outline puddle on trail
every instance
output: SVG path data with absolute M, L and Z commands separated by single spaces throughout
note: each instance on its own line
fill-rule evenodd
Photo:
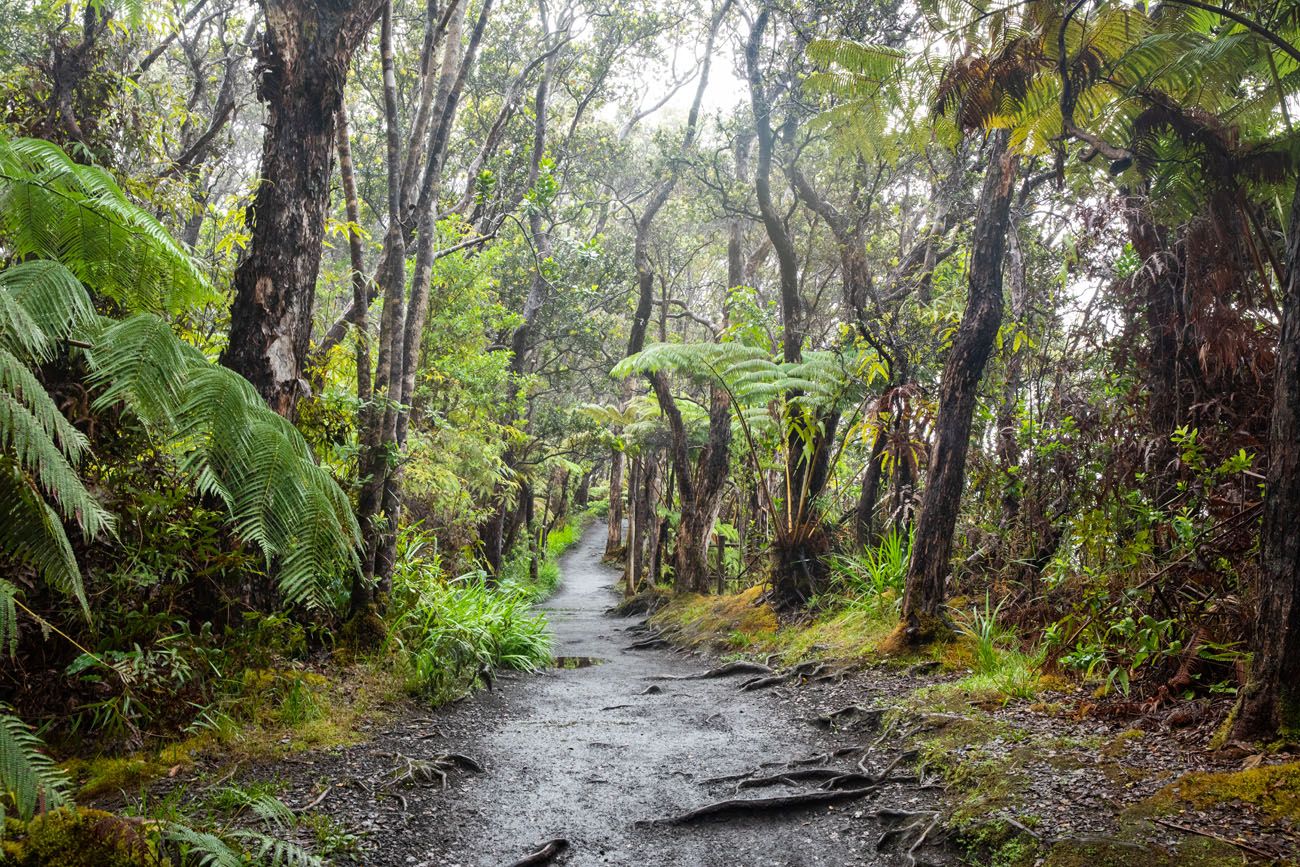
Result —
M 551 667 L 558 669 L 576 669 L 588 667 L 605 663 L 607 660 L 601 658 L 586 656 L 556 656 L 552 662 Z

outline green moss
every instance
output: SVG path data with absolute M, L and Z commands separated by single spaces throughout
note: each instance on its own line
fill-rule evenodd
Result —
M 78 798 L 87 799 L 110 793 L 121 791 L 130 793 L 138 790 L 145 784 L 162 775 L 171 767 L 154 755 L 138 754 L 124 757 L 105 756 L 75 759 L 65 762 L 62 766 L 79 785 Z
M 738 594 L 723 596 L 705 596 L 689 593 L 673 597 L 666 606 L 651 618 L 652 624 L 673 636 L 675 640 L 691 645 L 735 646 L 735 636 L 740 636 L 751 646 L 764 649 L 778 628 L 775 610 L 761 598 L 765 588 L 760 585 Z
M 978 867 L 1031 867 L 1037 863 L 1042 851 L 1039 841 L 1003 820 L 996 820 L 973 822 L 956 829 L 956 840 L 965 853 L 967 862 Z M 1035 821 L 1035 817 L 1028 817 L 1027 825 Z
M 81 808 L 63 808 L 40 815 L 25 823 L 7 823 L 3 850 L 6 867 L 130 867 L 170 867 L 171 862 L 159 853 L 159 835 L 155 825 L 144 820 L 122 818 L 103 811 Z
M 357 612 L 344 623 L 339 633 L 341 647 L 354 654 L 368 653 L 380 647 L 387 635 L 387 627 L 376 606 L 373 602 Z
M 1040 862 L 1044 867 L 1132 867 L 1137 864 L 1146 867 L 1223 867 L 1242 864 L 1241 853 L 1228 844 L 1204 838 L 1187 839 L 1170 848 L 1118 837 L 1080 837 L 1064 839 L 1054 844 L 1044 860 Z
M 1205 808 L 1217 804 L 1245 804 L 1255 807 L 1267 820 L 1300 823 L 1300 763 L 1289 763 L 1221 773 L 1195 772 L 1183 776 L 1149 799 L 1148 805 L 1158 812 L 1164 810 L 1172 811 L 1185 804 Z
M 1129 744 L 1144 737 L 1146 733 L 1139 729 L 1129 729 L 1117 735 L 1102 747 L 1100 751 L 1104 756 L 1114 759 L 1121 758 L 1127 751 Z

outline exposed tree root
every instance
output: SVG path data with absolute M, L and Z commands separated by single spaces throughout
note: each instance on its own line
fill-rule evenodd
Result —
M 877 791 L 875 786 L 856 789 L 820 790 L 789 795 L 755 799 L 729 799 L 709 804 L 675 816 L 642 822 L 638 825 L 680 825 L 693 823 L 710 817 L 725 818 L 741 815 L 756 815 L 834 803 L 857 799 Z
M 561 837 L 549 841 L 536 851 L 512 863 L 509 867 L 528 867 L 528 865 L 540 865 L 549 863 L 556 857 L 569 848 L 569 842 Z
M 792 676 L 790 673 L 783 673 L 757 677 L 753 678 L 742 683 L 739 689 L 742 691 L 753 691 L 784 683 L 790 680 Z
M 882 716 L 888 709 L 884 708 L 867 708 L 854 704 L 830 712 L 813 719 L 814 724 L 824 728 L 833 728 L 863 723 L 870 727 L 878 725 Z
M 825 767 L 812 767 L 786 770 L 781 773 L 743 779 L 738 784 L 737 789 L 757 788 L 783 784 L 793 785 L 797 782 L 808 781 L 828 781 L 844 776 L 845 772 L 840 769 Z
M 639 641 L 625 647 L 624 650 L 658 649 L 670 647 L 669 642 L 659 636 Z
M 293 809 L 297 813 L 304 813 L 314 808 L 324 801 L 324 800 L 333 788 L 333 784 L 327 784 L 324 788 L 314 799 L 300 807 Z
M 398 753 L 394 753 L 399 764 L 389 774 L 384 783 L 385 788 L 406 784 L 417 785 L 431 785 L 438 782 L 444 789 L 447 784 L 447 772 L 458 767 L 473 772 L 480 772 L 484 769 L 477 761 L 465 755 L 454 753 L 441 754 L 427 760 L 414 758 Z
M 927 840 L 939 822 L 941 815 L 938 811 L 925 811 L 913 813 L 893 810 L 881 810 L 876 813 L 877 818 L 909 823 L 900 827 L 887 830 L 877 839 L 876 848 L 878 852 L 885 852 L 896 843 L 900 845 L 909 841 L 908 847 L 903 853 L 910 867 L 917 864 L 916 852 Z
M 796 759 L 789 762 L 788 766 L 819 765 L 824 764 L 834 759 L 857 754 L 863 752 L 863 747 L 857 746 L 840 748 L 828 753 L 824 753 L 802 759 Z
M 657 685 L 651 685 L 646 687 L 639 695 L 654 695 L 663 693 L 663 689 Z
M 741 674 L 768 675 L 773 674 L 773 669 L 760 663 L 745 661 L 735 661 L 699 674 L 672 676 L 674 675 L 663 675 L 652 677 L 653 680 L 689 680 L 721 678 Z

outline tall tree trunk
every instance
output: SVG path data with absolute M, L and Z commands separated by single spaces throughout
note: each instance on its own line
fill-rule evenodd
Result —
M 762 78 L 759 55 L 764 33 L 770 16 L 770 10 L 765 8 L 755 20 L 746 48 L 746 65 L 755 125 L 757 152 L 754 183 L 762 220 L 778 260 L 783 334 L 783 353 L 785 362 L 800 362 L 803 338 L 801 326 L 801 304 L 798 280 L 798 261 L 794 244 L 783 218 L 772 197 L 771 174 L 776 136 L 771 123 L 772 108 Z
M 1289 219 L 1281 324 L 1269 441 L 1269 461 L 1260 547 L 1257 594 L 1259 607 L 1254 626 L 1250 675 L 1237 712 L 1233 735 L 1242 738 L 1267 738 L 1280 735 L 1292 741 L 1300 738 L 1300 521 L 1296 521 L 1300 511 L 1300 180 L 1296 184 Z
M 979 384 L 1003 317 L 1002 271 L 1017 160 L 1007 146 L 1007 132 L 998 129 L 989 136 L 988 167 L 977 210 L 970 261 L 969 300 L 943 370 L 933 446 L 906 583 L 902 616 L 909 641 L 918 642 L 930 640 L 942 619 L 955 528 L 965 479 L 965 468 Z
M 1146 373 L 1151 444 L 1147 460 L 1145 489 L 1148 497 L 1156 508 L 1167 507 L 1174 495 L 1173 464 L 1177 455 L 1171 438 L 1182 416 L 1178 381 L 1179 351 L 1178 294 L 1183 280 L 1177 258 L 1168 245 L 1167 231 L 1153 222 L 1146 197 L 1132 196 L 1127 199 L 1126 217 L 1131 243 L 1144 265 L 1136 278 L 1145 292 L 1143 310 L 1147 336 L 1147 357 L 1143 366 Z
M 1020 510 L 1022 480 L 1019 475 L 1021 453 L 1017 433 L 1018 427 L 1016 413 L 1021 394 L 1024 353 L 1016 340 L 1004 341 L 1006 375 L 996 415 L 996 452 L 1002 489 L 1000 499 L 1001 508 L 999 545 L 1004 563 L 1014 556 L 1015 530 Z M 1020 209 L 1016 208 L 1008 228 L 1007 270 L 1012 318 L 1017 325 L 1023 326 L 1028 309 L 1027 285 L 1022 244 L 1019 237 Z
M 368 582 L 378 578 L 382 588 L 386 588 L 395 550 L 397 516 L 391 511 L 396 494 L 393 481 L 397 417 L 397 398 L 400 394 L 401 346 L 401 328 L 405 313 L 405 238 L 400 225 L 400 137 L 393 44 L 392 9 L 390 1 L 384 5 L 380 41 L 380 49 L 387 158 L 388 228 L 385 243 L 384 271 L 379 275 L 383 296 L 373 393 L 374 403 L 364 415 L 363 439 L 360 460 L 362 483 L 358 498 L 358 519 L 365 535 L 366 547 L 362 567 Z
M 888 437 L 884 428 L 877 430 L 865 472 L 855 513 L 855 537 L 859 545 L 868 546 L 875 542 L 875 512 L 879 491 L 884 452 Z
M 623 473 L 625 462 L 625 452 L 621 449 L 613 448 L 610 455 L 611 461 L 609 479 L 607 540 L 605 550 L 605 557 L 611 557 L 622 547 L 624 515 L 623 502 Z
M 360 233 L 354 230 L 348 230 L 349 253 L 354 303 L 361 303 L 361 312 L 355 323 L 357 337 L 355 354 L 358 401 L 360 405 L 358 416 L 358 429 L 366 433 L 373 426 L 372 383 L 371 361 L 367 315 L 363 301 L 368 291 Z M 360 212 L 349 138 L 349 125 L 345 108 L 341 104 L 339 114 L 337 140 L 341 185 L 344 192 L 346 213 L 350 223 L 354 226 L 360 225 Z M 355 574 L 350 593 L 350 613 L 355 615 L 369 608 L 374 603 L 370 568 L 364 568 Z M 374 514 L 373 489 L 363 481 L 359 512 L 369 518 Z M 364 461 L 359 463 L 359 470 L 364 472 Z M 366 502 L 367 494 L 373 498 Z
M 249 380 L 277 413 L 292 418 L 303 384 L 303 371 L 310 341 L 315 287 L 321 253 L 335 141 L 336 116 L 343 99 L 344 84 L 351 56 L 380 10 L 381 0 L 337 0 L 328 4 L 306 0 L 262 0 L 266 24 L 259 53 L 259 96 L 268 106 L 259 185 L 247 219 L 253 231 L 247 253 L 236 268 L 229 340 L 221 362 Z
M 625 594 L 630 597 L 639 592 L 639 563 L 638 550 L 640 546 L 638 534 L 637 503 L 639 499 L 640 477 L 644 458 L 640 454 L 630 458 L 627 491 L 628 502 L 627 507 L 628 525 L 625 539 L 624 574 L 624 584 Z

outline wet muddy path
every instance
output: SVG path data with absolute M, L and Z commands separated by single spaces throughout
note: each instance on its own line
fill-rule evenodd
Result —
M 335 792 L 321 806 L 347 826 L 364 833 L 365 863 L 382 865 L 505 865 L 522 858 L 556 837 L 569 841 L 568 850 L 553 863 L 571 865 L 851 865 L 908 863 L 898 855 L 876 855 L 875 844 L 883 831 L 874 811 L 900 805 L 897 788 L 841 803 L 670 826 L 646 823 L 729 797 L 762 797 L 816 789 L 816 784 L 736 791 L 736 782 L 709 782 L 713 778 L 743 773 L 766 763 L 780 764 L 873 740 L 866 733 L 832 733 L 810 723 L 808 703 L 785 690 L 740 692 L 737 678 L 678 680 L 660 679 L 701 674 L 714 662 L 664 649 L 627 649 L 645 636 L 636 631 L 640 620 L 609 616 L 616 571 L 600 563 L 603 529 L 594 526 L 562 561 L 563 585 L 545 606 L 555 636 L 555 654 L 567 663 L 539 675 L 510 675 L 492 690 L 430 715 L 396 718 L 366 744 L 321 757 L 309 773 L 293 773 L 302 799 L 310 798 L 310 781 L 335 780 Z M 483 767 L 480 773 L 453 771 L 448 787 L 411 785 L 384 788 L 373 782 L 405 760 L 426 760 L 448 751 L 471 757 Z M 901 806 L 913 810 L 927 806 L 914 790 Z M 836 761 L 851 768 L 858 755 Z

